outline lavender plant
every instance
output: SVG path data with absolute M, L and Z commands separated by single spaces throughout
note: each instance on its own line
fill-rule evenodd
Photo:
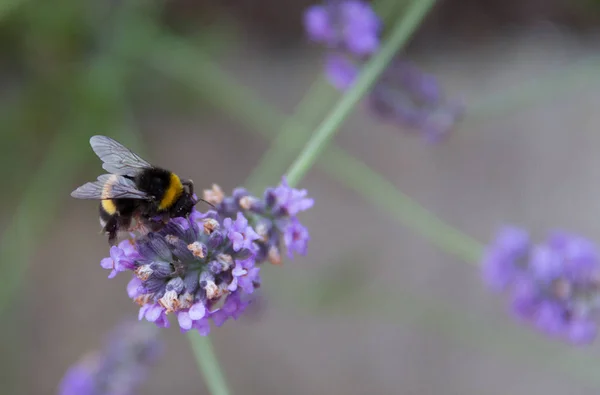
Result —
M 59 395 L 134 395 L 147 376 L 150 368 L 162 353 L 162 344 L 159 340 L 157 329 L 151 325 L 128 320 L 121 323 L 110 332 L 102 348 L 84 355 L 80 360 L 67 371 L 59 386 Z
M 110 278 L 125 270 L 135 273 L 128 287 L 129 296 L 141 305 L 139 316 L 160 326 L 169 326 L 168 314 L 174 314 L 182 331 L 194 330 L 204 335 L 208 334 L 210 321 L 219 326 L 230 318 L 238 318 L 251 301 L 250 296 L 260 284 L 259 274 L 262 263 L 281 264 L 283 246 L 291 259 L 295 253 L 306 254 L 309 233 L 296 217 L 298 213 L 311 207 L 314 202 L 306 196 L 306 192 L 291 188 L 285 181 L 279 187 L 267 189 L 260 200 L 240 187 L 227 197 L 217 185 L 203 195 L 217 207 L 205 213 L 194 212 L 189 220 L 173 219 L 163 230 L 122 242 L 118 247 L 111 248 L 110 257 L 102 260 L 102 267 L 110 271 Z M 500 252 L 495 259 L 493 249 L 485 262 L 487 278 L 493 286 L 512 291 L 515 313 L 544 331 L 576 343 L 587 343 L 595 336 L 596 328 L 593 320 L 595 305 L 595 270 L 557 268 L 554 262 L 548 270 L 547 258 L 527 258 L 525 265 L 511 263 L 513 253 L 520 263 L 518 230 L 514 242 L 517 248 L 512 251 L 509 243 L 508 254 Z M 446 134 L 456 121 L 462 109 L 447 104 L 435 77 L 421 72 L 405 60 L 396 60 L 379 78 L 370 93 L 369 103 L 378 114 L 420 129 L 427 138 L 436 139 Z M 339 2 L 338 14 L 329 15 L 317 6 L 307 12 L 306 21 L 312 39 L 324 43 L 332 52 L 326 60 L 326 72 L 331 83 L 338 89 L 350 92 L 359 77 L 359 69 L 379 48 L 380 22 L 368 4 L 357 1 Z M 565 234 L 552 238 L 563 242 L 548 242 L 549 250 L 565 262 L 575 258 L 564 251 L 578 250 L 565 245 L 582 245 L 581 239 Z M 312 165 L 311 160 L 297 160 L 290 170 L 295 184 Z M 317 130 L 330 137 L 345 118 L 343 114 L 331 123 L 326 122 Z M 87 393 L 82 388 L 89 381 L 76 369 L 72 381 L 77 393 Z M 309 144 L 299 159 L 316 155 Z M 527 240 L 522 248 L 526 254 L 534 256 Z M 590 253 L 583 261 L 596 261 L 595 254 Z M 569 290 L 556 292 L 555 285 Z M 528 292 L 513 291 L 522 288 Z
M 309 39 L 326 47 L 328 51 L 325 60 L 325 73 L 329 82 L 338 90 L 345 91 L 354 83 L 361 67 L 378 49 L 383 25 L 381 20 L 368 2 L 357 0 L 326 0 L 325 3 L 309 7 L 304 14 L 304 26 Z M 368 97 L 367 101 L 373 112 L 382 118 L 420 131 L 428 141 L 437 141 L 446 135 L 463 115 L 464 109 L 462 105 L 445 99 L 442 89 L 434 76 L 423 72 L 402 57 L 397 57 L 388 65 L 387 69 L 376 82 Z
M 242 188 L 235 189 L 231 196 L 226 196 L 218 185 L 204 191 L 204 199 L 214 205 L 215 209 L 204 213 L 194 210 L 188 219 L 180 218 L 172 219 L 162 230 L 139 237 L 125 240 L 110 249 L 110 256 L 101 261 L 101 266 L 110 271 L 109 278 L 115 277 L 118 272 L 129 271 L 134 273 L 127 287 L 128 296 L 140 305 L 139 319 L 145 319 L 161 327 L 169 327 L 168 314 L 173 313 L 177 318 L 178 324 L 183 332 L 193 329 L 204 335 L 209 334 L 211 321 L 218 327 L 230 318 L 237 319 L 251 302 L 251 295 L 260 285 L 260 268 L 263 263 L 281 264 L 282 248 L 286 248 L 288 257 L 293 258 L 294 253 L 306 254 L 309 238 L 308 230 L 298 220 L 297 215 L 313 206 L 314 200 L 307 197 L 307 191 L 291 188 L 284 178 L 279 186 L 266 189 L 261 198 L 254 197 Z

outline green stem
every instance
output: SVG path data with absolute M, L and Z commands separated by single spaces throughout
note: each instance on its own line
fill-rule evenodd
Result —
M 392 183 L 370 168 L 363 162 L 348 154 L 338 147 L 333 146 L 328 149 L 327 154 L 320 158 L 319 163 L 326 173 L 361 196 L 375 207 L 390 214 L 405 225 L 442 250 L 467 262 L 477 263 L 481 256 L 483 247 L 479 242 L 441 220 L 428 210 L 396 188 Z
M 431 8 L 435 4 L 435 0 L 414 0 L 401 18 L 396 23 L 390 34 L 390 36 L 378 52 L 366 65 L 351 88 L 344 94 L 329 114 L 317 128 L 303 150 L 290 167 L 287 173 L 287 178 L 290 185 L 296 185 L 305 174 L 312 166 L 317 158 L 326 147 L 344 121 L 362 97 L 366 94 L 382 72 L 398 51 L 403 46 Z
M 501 93 L 491 95 L 475 101 L 467 107 L 467 113 L 465 121 L 488 121 L 489 117 L 498 116 L 530 106 L 534 103 L 538 105 L 544 101 L 562 97 L 558 93 L 569 91 L 585 84 L 589 85 L 596 81 L 600 64 L 600 57 L 594 56 L 576 61 L 567 70 L 563 69 L 546 73 L 534 79 L 516 84 L 510 87 L 506 87 Z
M 201 372 L 206 381 L 206 384 L 209 390 L 212 395 L 227 395 L 230 393 L 227 386 L 224 376 L 222 373 L 218 359 L 214 351 L 211 340 L 208 336 L 203 336 L 196 332 L 188 332 L 188 338 L 190 341 L 196 361 Z

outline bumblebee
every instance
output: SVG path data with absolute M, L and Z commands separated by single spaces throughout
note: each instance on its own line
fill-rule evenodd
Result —
M 96 199 L 101 200 L 99 207 L 100 222 L 103 233 L 108 234 L 108 241 L 111 246 L 116 244 L 118 232 L 139 229 L 156 231 L 166 224 L 170 218 L 187 217 L 199 200 L 194 195 L 192 180 L 182 179 L 171 171 L 152 165 L 116 141 L 106 136 L 93 136 L 90 140 L 91 148 L 103 162 L 103 169 L 110 173 L 101 175 L 93 182 L 89 182 L 79 187 L 71 193 L 72 197 L 80 199 Z M 132 228 L 132 223 L 135 218 L 136 226 Z

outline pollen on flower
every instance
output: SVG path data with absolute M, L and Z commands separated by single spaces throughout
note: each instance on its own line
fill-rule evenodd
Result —
M 223 200 L 224 198 L 224 194 L 222 190 L 219 185 L 215 184 L 213 184 L 211 189 L 205 189 L 203 192 L 203 199 L 214 205 L 220 204 Z
M 269 262 L 275 265 L 280 265 L 282 264 L 282 260 L 281 255 L 278 248 L 272 245 L 269 249 L 268 254 L 268 258 Z
M 152 275 L 153 271 L 148 263 L 147 265 L 142 265 L 136 268 L 134 272 L 135 274 L 140 280 L 145 281 Z
M 215 299 L 221 296 L 221 292 L 219 288 L 214 282 L 210 281 L 209 283 L 208 281 L 204 287 L 208 299 Z
M 173 245 L 177 243 L 180 239 L 177 236 L 173 235 L 167 235 L 165 238 L 165 239 L 168 243 Z
M 134 298 L 134 302 L 139 305 L 141 306 L 147 304 L 151 301 L 152 297 L 152 295 L 148 295 L 148 294 L 146 295 L 141 295 Z
M 178 310 L 180 306 L 180 301 L 179 303 L 177 292 L 173 291 L 169 291 L 165 293 L 165 294 L 160 300 L 159 298 L 159 303 L 162 307 L 166 309 L 166 313 L 168 313 L 173 312 Z
M 204 251 L 205 247 L 199 242 L 197 241 L 187 245 L 187 249 L 192 252 L 193 255 L 198 258 L 204 258 L 206 254 L 205 253 Z
M 250 196 L 245 196 L 241 198 L 239 202 L 240 206 L 243 210 L 251 210 L 254 205 L 259 201 L 255 198 Z
M 260 237 L 262 242 L 263 241 L 267 241 L 268 239 L 268 232 L 269 228 L 268 228 L 267 224 L 263 223 L 258 223 L 260 224 L 256 225 L 256 232 Z
M 210 218 L 208 218 L 203 221 L 203 227 L 204 233 L 209 235 L 213 233 L 215 230 L 219 229 L 219 224 L 217 220 Z

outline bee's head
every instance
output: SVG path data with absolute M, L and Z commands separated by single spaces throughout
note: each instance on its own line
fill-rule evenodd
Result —
M 192 211 L 194 207 L 197 203 L 197 199 L 191 194 L 187 191 L 184 191 L 181 195 L 177 201 L 173 206 L 171 210 L 171 217 L 185 217 L 189 215 Z

